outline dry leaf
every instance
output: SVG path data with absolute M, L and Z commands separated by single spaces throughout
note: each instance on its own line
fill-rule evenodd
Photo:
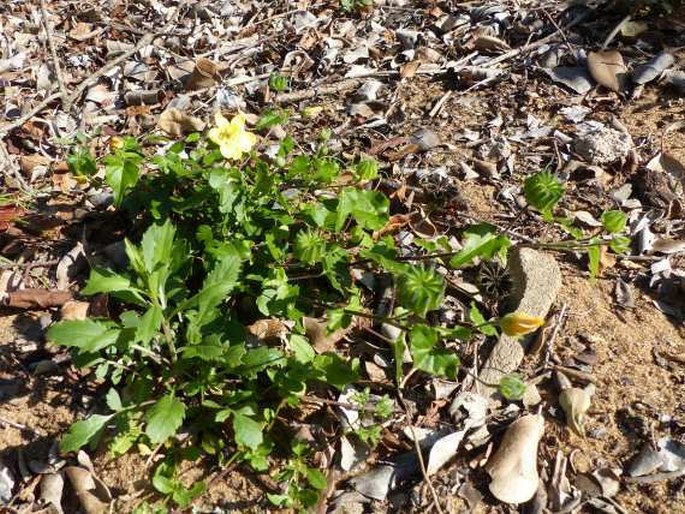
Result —
M 203 130 L 206 124 L 201 119 L 189 115 L 175 108 L 171 108 L 166 110 L 161 114 L 158 122 L 158 126 L 171 137 L 177 138 L 193 132 L 198 132 Z
M 276 343 L 284 340 L 290 330 L 288 326 L 283 322 L 277 319 L 270 318 L 259 320 L 246 327 L 249 334 L 255 337 L 262 343 Z
M 107 496 L 109 493 L 102 490 L 103 485 L 100 481 L 96 481 L 91 473 L 87 470 L 83 468 L 75 466 L 67 466 L 64 471 L 72 486 L 80 503 L 82 509 L 85 514 L 104 514 L 108 509 L 108 505 Z
M 192 73 L 186 83 L 186 89 L 190 91 L 208 88 L 215 85 L 217 82 L 218 71 L 216 63 L 206 58 L 199 58 L 196 62 Z
M 559 403 L 565 413 L 567 426 L 579 435 L 584 436 L 584 429 L 585 415 L 591 404 L 591 397 L 594 392 L 595 385 L 590 384 L 584 389 L 573 387 L 567 388 L 562 390 L 559 396 Z
M 489 485 L 489 489 L 496 498 L 507 503 L 518 504 L 528 502 L 534 495 L 538 488 L 539 478 L 537 467 L 537 455 L 539 442 L 544 432 L 544 418 L 540 415 L 527 415 L 518 419 L 508 427 L 499 447 L 486 464 L 485 469 L 492 479 Z
M 343 338 L 351 329 L 353 325 L 345 329 L 339 329 L 329 334 L 326 331 L 327 321 L 304 316 L 302 320 L 306 335 L 309 339 L 313 347 L 318 353 L 322 353 L 335 350 L 335 344 Z
M 625 89 L 626 81 L 626 74 L 627 70 L 622 55 L 617 50 L 609 50 L 600 52 L 589 52 L 587 60 L 588 69 L 593 79 L 601 85 L 615 92 L 620 92 Z

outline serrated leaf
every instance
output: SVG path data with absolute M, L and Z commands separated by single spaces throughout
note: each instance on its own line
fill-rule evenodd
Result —
M 241 269 L 241 261 L 236 255 L 226 255 L 220 259 L 211 272 L 207 275 L 202 288 L 197 296 L 198 306 L 198 316 L 201 320 L 205 319 L 207 315 L 223 301 L 225 300 L 238 283 Z
M 164 224 L 158 224 L 152 225 L 147 229 L 142 238 L 140 246 L 144 265 L 147 272 L 150 274 L 154 273 L 158 266 L 167 264 L 171 258 L 176 230 L 170 220 L 166 220 Z
M 385 226 L 388 220 L 389 204 L 388 198 L 383 194 L 379 192 L 370 190 L 360 190 L 352 188 L 344 188 L 340 196 L 336 216 L 335 231 L 339 232 L 343 227 L 350 214 L 360 227 L 372 230 L 378 230 Z
M 626 227 L 627 219 L 626 215 L 622 211 L 616 210 L 604 211 L 601 217 L 601 221 L 603 226 L 605 230 L 611 234 L 621 233 Z
M 143 345 L 147 345 L 159 331 L 163 320 L 163 313 L 160 307 L 152 304 L 140 319 L 135 334 L 135 341 L 142 343 Z
M 93 440 L 97 434 L 101 432 L 107 423 L 115 414 L 108 415 L 93 415 L 86 419 L 77 422 L 71 426 L 68 432 L 62 439 L 60 443 L 60 449 L 64 452 L 76 451 Z
M 99 293 L 108 293 L 131 289 L 131 283 L 130 279 L 107 269 L 92 268 L 87 284 L 80 292 L 85 295 L 91 295 Z
M 552 210 L 563 196 L 565 191 L 563 184 L 549 171 L 543 171 L 527 178 L 524 183 L 524 195 L 529 205 L 537 209 L 543 214 L 543 218 L 547 220 L 552 220 Z
M 243 414 L 235 412 L 233 416 L 233 427 L 236 443 L 241 446 L 255 450 L 263 441 L 262 424 Z
M 68 347 L 75 347 L 84 352 L 93 353 L 112 345 L 117 341 L 120 333 L 119 329 L 111 328 L 111 325 L 89 319 L 77 320 L 63 321 L 54 325 L 48 330 L 47 335 L 48 339 L 58 344 Z
M 458 356 L 454 352 L 444 349 L 435 349 L 438 342 L 438 333 L 434 328 L 424 325 L 415 325 L 410 332 L 410 352 L 412 356 L 414 367 L 434 375 L 443 376 L 454 379 L 460 363 Z
M 402 306 L 410 310 L 419 316 L 425 317 L 428 312 L 436 309 L 443 303 L 445 288 L 445 283 L 442 277 L 433 270 L 420 266 L 408 267 L 404 273 L 398 277 L 398 290 L 400 302 Z
M 320 262 L 326 249 L 325 242 L 322 237 L 315 233 L 308 230 L 303 230 L 298 233 L 295 240 L 294 251 L 295 257 L 306 264 L 311 265 Z
M 462 249 L 450 260 L 450 267 L 457 268 L 470 264 L 477 258 L 489 260 L 493 258 L 496 254 L 504 255 L 507 250 L 511 245 L 509 238 L 504 235 L 498 235 L 497 227 L 487 224 L 481 224 L 470 227 L 464 233 L 464 240 Z
M 186 407 L 182 402 L 171 395 L 162 397 L 148 412 L 147 417 L 147 425 L 145 431 L 153 444 L 158 444 L 162 443 L 175 434 L 182 424 L 185 416 Z

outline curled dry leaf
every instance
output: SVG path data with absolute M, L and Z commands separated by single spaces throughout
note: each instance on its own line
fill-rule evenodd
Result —
M 544 432 L 544 417 L 536 414 L 523 416 L 509 426 L 498 449 L 488 461 L 485 468 L 492 479 L 489 485 L 489 489 L 496 498 L 507 503 L 518 504 L 527 502 L 534 496 L 538 488 L 539 478 L 537 467 L 537 454 L 539 442 Z
M 199 58 L 196 62 L 192 73 L 186 83 L 186 89 L 190 91 L 208 88 L 216 84 L 217 80 L 218 71 L 216 63 L 206 58 Z
M 75 466 L 70 466 L 63 469 L 66 475 L 71 484 L 85 514 L 103 514 L 108 511 L 108 505 L 111 495 L 102 482 L 94 477 L 91 472 L 83 468 Z
M 580 436 L 584 436 L 584 428 L 585 416 L 587 411 L 591 405 L 591 397 L 594 392 L 594 385 L 590 384 L 584 389 L 573 387 L 567 388 L 562 390 L 559 396 L 559 403 L 565 413 L 567 426 Z
M 306 335 L 309 339 L 313 347 L 317 352 L 321 353 L 335 350 L 335 344 L 339 341 L 352 329 L 352 324 L 346 329 L 339 329 L 329 334 L 326 329 L 327 325 L 327 321 L 304 316 L 302 320 Z
M 190 133 L 201 131 L 205 128 L 205 122 L 198 118 L 189 115 L 175 108 L 169 108 L 163 112 L 160 116 L 158 123 L 159 128 L 172 137 L 178 138 Z
M 617 50 L 608 50 L 599 52 L 589 52 L 587 60 L 588 69 L 593 79 L 601 85 L 613 91 L 618 92 L 624 91 L 626 84 L 626 75 L 627 69 L 622 56 Z

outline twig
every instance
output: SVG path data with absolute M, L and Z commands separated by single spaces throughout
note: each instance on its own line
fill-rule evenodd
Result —
M 24 268 L 27 270 L 35 268 L 46 267 L 57 265 L 60 261 L 57 259 L 54 260 L 46 261 L 31 262 L 21 263 L 12 263 L 0 264 L 0 270 L 20 268 Z
M 423 479 L 431 494 L 435 508 L 439 514 L 443 513 L 437 493 L 435 490 L 427 473 L 420 445 L 412 424 L 410 422 L 409 426 L 414 444 L 415 452 L 418 459 Z
M 0 417 L 0 425 L 8 426 L 19 430 L 26 431 L 30 433 L 35 436 L 41 437 L 43 434 L 39 432 L 32 428 L 22 424 L 14 422 L 3 417 Z
M 544 368 L 548 365 L 552 351 L 555 340 L 560 330 L 564 323 L 568 307 L 568 306 L 565 302 L 561 308 L 553 331 L 547 343 L 547 347 L 545 355 Z
M 632 15 L 628 14 L 619 22 L 607 36 L 604 41 L 602 45 L 600 50 L 605 50 L 611 42 L 616 36 L 620 31 L 625 24 L 630 21 Z
M 527 45 L 514 49 L 499 56 L 491 60 L 484 64 L 484 67 L 490 67 L 513 58 L 526 51 L 535 49 L 547 43 L 556 37 L 561 30 L 568 30 L 583 21 L 589 15 L 590 11 L 586 10 L 575 18 L 562 28 L 557 29 L 553 33 Z
M 69 97 L 68 97 L 60 64 L 49 23 L 49 18 L 45 6 L 44 0 L 40 0 L 40 8 L 42 19 L 49 48 L 52 59 L 52 63 L 57 80 L 59 89 L 62 99 L 62 106 L 64 111 L 68 111 L 70 107 Z
M 1 138 L 3 134 L 0 134 L 0 173 L 7 176 L 12 175 L 23 192 L 30 193 L 31 189 L 22 176 L 21 172 L 12 160 L 6 147 L 4 142 Z
M 676 471 L 670 472 L 663 472 L 650 475 L 634 477 L 628 477 L 624 478 L 625 481 L 631 483 L 637 483 L 646 484 L 677 478 L 681 476 L 685 475 L 685 469 L 681 469 Z

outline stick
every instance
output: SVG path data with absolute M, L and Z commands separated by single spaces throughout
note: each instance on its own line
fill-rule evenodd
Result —
M 409 426 L 414 444 L 415 451 L 417 455 L 423 479 L 427 486 L 430 492 L 433 499 L 433 504 L 435 508 L 439 514 L 443 514 L 442 508 L 441 508 L 438 496 L 432 484 L 427 472 L 423 458 L 422 453 L 419 442 L 413 427 L 410 423 Z
M 65 86 L 62 72 L 52 34 L 49 24 L 48 14 L 45 8 L 44 0 L 41 0 L 40 5 L 40 10 L 48 44 L 52 59 L 53 68 L 57 79 L 58 85 L 62 98 L 62 106 L 64 111 L 68 111 L 70 107 L 70 103 L 67 94 L 67 90 Z
M 620 31 L 625 24 L 630 21 L 632 15 L 628 14 L 621 20 L 607 36 L 604 41 L 601 47 L 601 51 L 605 50 L 607 47 Z

